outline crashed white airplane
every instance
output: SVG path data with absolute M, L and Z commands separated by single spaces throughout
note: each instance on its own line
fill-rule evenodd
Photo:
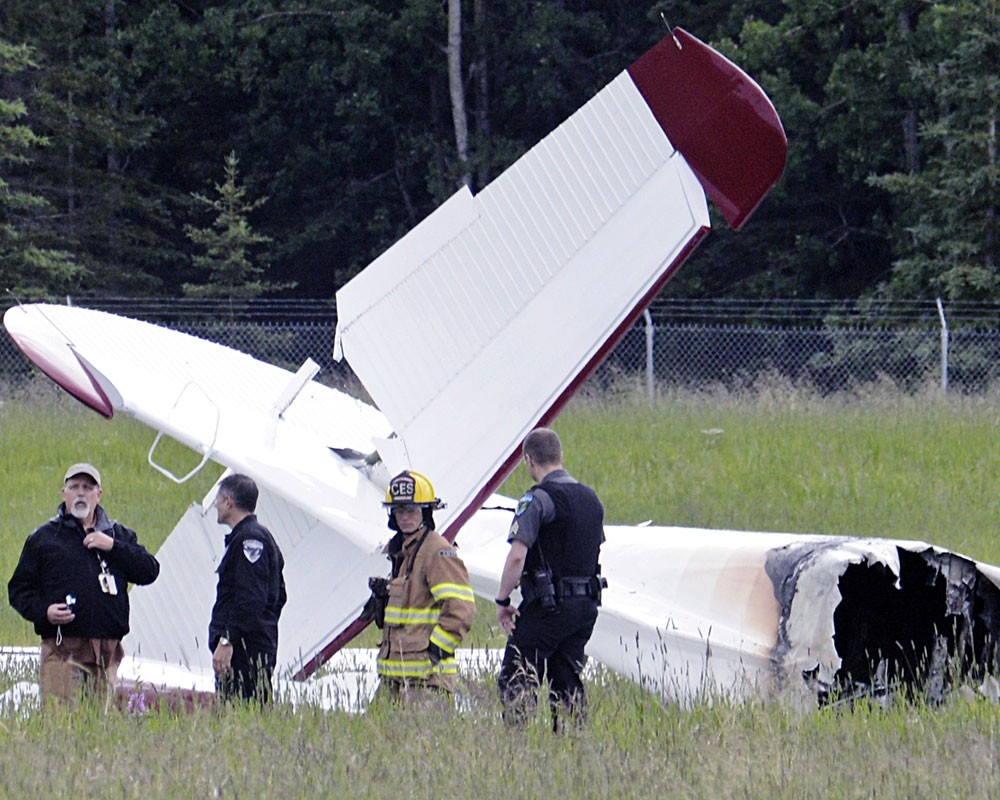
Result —
M 27 304 L 5 314 L 5 327 L 26 356 L 68 392 L 107 418 L 124 411 L 159 431 L 149 462 L 179 482 L 185 479 L 156 464 L 159 435 L 173 437 L 209 459 L 254 477 L 262 489 L 259 515 L 276 535 L 285 555 L 289 598 L 280 627 L 279 671 L 303 681 L 368 623 L 358 615 L 368 595 L 367 577 L 386 572 L 381 548 L 389 533 L 380 504 L 387 476 L 410 466 L 430 476 L 449 505 L 436 519 L 448 538 L 458 535 L 477 594 L 495 597 L 512 503 L 492 494 L 517 462 L 519 444 L 530 429 L 551 421 L 710 229 L 708 197 L 735 229 L 741 227 L 783 172 L 787 144 L 779 119 L 763 91 L 730 61 L 677 28 L 480 193 L 461 190 L 339 292 L 336 349 L 358 375 L 378 408 L 319 384 L 310 361 L 294 374 L 225 347 L 138 321 L 76 307 Z M 594 658 L 669 697 L 690 698 L 701 692 L 787 694 L 813 701 L 837 690 L 877 691 L 885 681 L 932 681 L 948 659 L 964 668 L 990 668 L 1000 620 L 1000 570 L 918 542 L 609 525 L 602 561 L 609 586 L 589 652 Z M 209 512 L 211 495 L 186 513 L 159 552 L 160 580 L 134 592 L 129 652 L 203 674 L 212 660 L 204 640 L 223 537 Z

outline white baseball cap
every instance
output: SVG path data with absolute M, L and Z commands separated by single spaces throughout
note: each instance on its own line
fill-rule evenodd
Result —
M 99 472 L 93 465 L 83 462 L 74 464 L 68 468 L 64 478 L 64 483 L 74 476 L 82 474 L 92 478 L 99 488 L 101 485 L 101 477 Z

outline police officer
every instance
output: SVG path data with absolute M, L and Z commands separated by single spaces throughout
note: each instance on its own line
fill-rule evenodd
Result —
M 224 700 L 253 700 L 260 704 L 269 703 L 272 697 L 272 675 L 276 664 L 279 617 L 287 599 L 283 575 L 283 556 L 271 533 L 256 520 L 255 511 L 259 493 L 256 483 L 246 474 L 230 474 L 219 483 L 214 503 L 219 524 L 230 526 L 231 530 L 225 537 L 225 551 L 216 570 L 218 575 L 217 594 L 209 627 L 209 646 L 212 651 L 217 695 Z
M 390 480 L 383 505 L 388 511 L 388 527 L 396 532 L 384 550 L 392 565 L 383 609 L 378 612 L 375 622 L 384 628 L 377 659 L 377 669 L 380 679 L 378 694 L 394 700 L 424 702 L 433 696 L 454 692 L 457 676 L 455 651 L 471 628 L 475 615 L 475 601 L 467 570 L 452 544 L 435 531 L 432 511 L 444 506 L 426 477 L 412 470 L 403 472 Z
M 602 504 L 593 489 L 575 480 L 562 466 L 562 447 L 556 432 L 540 427 L 529 434 L 523 444 L 523 459 L 530 476 L 537 483 L 520 499 L 508 536 L 510 546 L 496 600 L 498 623 L 509 636 L 498 681 L 506 722 L 519 723 L 535 705 L 537 690 L 543 678 L 548 680 L 554 730 L 560 730 L 560 708 L 580 724 L 586 712 L 584 687 L 580 677 L 586 659 L 585 648 L 596 622 L 602 584 L 598 556 L 604 537 Z M 510 594 L 520 582 L 522 601 L 518 608 L 512 607 Z

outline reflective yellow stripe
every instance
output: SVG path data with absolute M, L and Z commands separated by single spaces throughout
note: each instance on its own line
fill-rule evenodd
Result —
M 443 649 L 447 652 L 453 652 L 460 644 L 460 638 L 436 625 L 430 636 L 430 641 Z
M 413 678 L 427 678 L 431 672 L 431 665 L 428 659 L 409 661 L 394 659 L 379 659 L 377 666 L 378 674 L 390 677 Z
M 468 584 L 442 583 L 431 587 L 431 593 L 437 601 L 441 601 L 445 599 L 456 599 L 471 602 L 475 602 L 473 588 Z
M 458 672 L 457 661 L 453 658 L 442 659 L 437 666 L 432 665 L 428 658 L 408 660 L 404 659 L 384 658 L 377 661 L 377 670 L 379 674 L 387 677 L 425 679 L 434 674 L 454 675 Z
M 386 607 L 385 620 L 386 624 L 403 625 L 431 625 L 436 624 L 440 616 L 440 609 L 435 607 L 429 608 L 415 608 L 399 607 L 390 605 Z

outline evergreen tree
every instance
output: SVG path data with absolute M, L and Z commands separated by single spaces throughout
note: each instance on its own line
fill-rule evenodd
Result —
M 270 242 L 271 238 L 254 232 L 247 216 L 267 201 L 265 196 L 252 201 L 246 199 L 246 189 L 238 183 L 238 160 L 234 151 L 225 157 L 225 182 L 214 186 L 216 198 L 194 193 L 194 199 L 217 214 L 210 228 L 200 228 L 188 225 L 184 229 L 189 240 L 205 249 L 206 253 L 193 256 L 194 265 L 200 273 L 207 273 L 208 282 L 203 284 L 184 284 L 185 295 L 195 297 L 251 298 L 292 286 L 288 283 L 282 284 L 263 281 L 264 264 L 255 262 L 250 250 Z
M 51 142 L 23 174 L 33 192 L 46 198 L 54 210 L 51 227 L 55 246 L 72 252 L 81 269 L 75 292 L 147 293 L 161 291 L 166 277 L 175 275 L 185 241 L 174 220 L 189 196 L 150 179 L 149 166 L 155 135 L 165 123 L 157 104 L 167 98 L 154 94 L 156 72 L 169 73 L 175 64 L 165 66 L 149 59 L 149 39 L 138 41 L 147 19 L 173 16 L 154 0 L 4 0 L 2 21 L 7 34 L 29 44 L 38 53 L 37 94 L 29 110 L 30 127 Z M 158 52 L 166 54 L 177 47 L 159 26 Z
M 19 296 L 39 294 L 64 289 L 69 281 L 78 271 L 70 253 L 42 245 L 50 238 L 48 230 L 52 209 L 44 198 L 24 188 L 19 169 L 31 163 L 33 152 L 49 143 L 45 138 L 35 133 L 23 121 L 27 113 L 27 105 L 21 97 L 3 97 L 11 87 L 28 88 L 28 82 L 18 83 L 17 79 L 35 65 L 29 48 L 0 39 L 0 157 L 0 252 L 0 288 L 9 289 Z

